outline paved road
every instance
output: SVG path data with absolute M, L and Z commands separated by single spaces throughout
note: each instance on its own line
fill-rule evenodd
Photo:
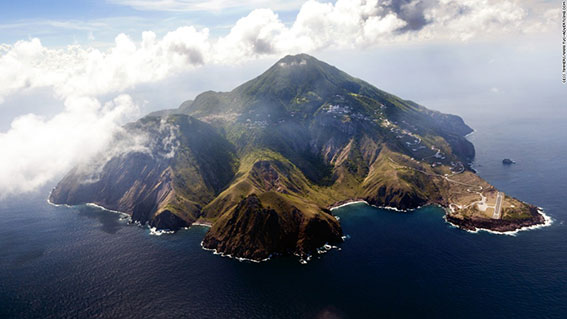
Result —
M 500 219 L 501 217 L 501 211 L 502 205 L 503 193 L 499 192 L 498 192 L 497 196 L 496 203 L 493 216 L 493 219 Z
M 481 192 L 483 188 L 484 187 L 478 185 L 470 184 L 465 183 L 450 179 L 448 176 L 443 175 L 434 173 L 430 173 L 417 169 L 400 164 L 395 161 L 391 158 L 389 158 L 390 161 L 395 164 L 402 167 L 419 172 L 426 175 L 431 176 L 435 176 L 440 177 L 450 182 L 451 182 L 467 186 L 476 187 L 478 187 Z M 464 168 L 461 172 L 452 174 L 449 176 L 453 176 L 461 173 L 464 172 Z M 470 192 L 472 191 L 468 190 L 466 190 Z

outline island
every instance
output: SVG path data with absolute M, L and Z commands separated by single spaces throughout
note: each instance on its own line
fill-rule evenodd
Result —
M 440 113 L 383 91 L 309 55 L 285 56 L 262 74 L 229 92 L 207 91 L 173 109 L 152 113 L 133 123 L 127 124 L 106 152 L 89 162 L 79 165 L 70 171 L 50 193 L 52 203 L 73 205 L 89 203 L 129 214 L 133 221 L 159 229 L 176 230 L 196 223 L 212 225 L 202 241 L 202 247 L 230 257 L 260 261 L 275 255 L 294 254 L 302 258 L 343 241 L 343 233 L 339 220 L 332 213 L 332 207 L 352 201 L 363 201 L 371 205 L 402 210 L 411 210 L 427 205 L 438 205 L 446 209 L 446 221 L 465 230 L 485 229 L 500 232 L 510 231 L 545 223 L 544 215 L 534 206 L 502 193 L 474 173 L 470 165 L 475 155 L 474 146 L 464 137 L 473 131 L 459 116 Z

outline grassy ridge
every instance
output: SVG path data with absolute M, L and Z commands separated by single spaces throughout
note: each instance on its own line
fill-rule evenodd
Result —
M 470 186 L 490 189 L 490 185 L 471 172 L 467 164 L 474 155 L 474 148 L 463 136 L 472 130 L 458 117 L 436 112 L 383 91 L 310 56 L 302 54 L 283 58 L 264 73 L 229 92 L 208 91 L 181 105 L 179 109 L 155 113 L 127 126 L 130 131 L 147 135 L 150 141 L 150 153 L 134 153 L 112 159 L 102 170 L 103 179 L 96 183 L 80 183 L 86 176 L 79 170 L 72 171 L 52 193 L 53 201 L 63 203 L 96 202 L 106 207 L 130 212 L 134 219 L 162 228 L 175 229 L 202 220 L 215 223 L 203 242 L 207 247 L 247 258 L 266 258 L 271 252 L 304 254 L 327 242 L 337 242 L 342 234 L 338 221 L 329 214 L 329 206 L 349 199 L 363 199 L 372 204 L 407 209 L 427 204 L 438 204 L 448 208 L 453 204 L 470 204 L 475 195 Z M 533 207 L 508 198 L 502 219 L 525 220 Z M 454 214 L 464 218 L 476 214 L 473 210 L 464 209 Z

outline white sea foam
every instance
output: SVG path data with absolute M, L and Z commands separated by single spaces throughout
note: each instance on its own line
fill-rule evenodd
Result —
M 473 234 L 481 232 L 485 232 L 498 235 L 516 236 L 519 232 L 533 230 L 542 228 L 550 226 L 553 224 L 553 219 L 544 212 L 542 208 L 538 207 L 538 211 L 544 218 L 544 223 L 535 225 L 527 226 L 522 227 L 513 231 L 496 231 L 484 228 L 479 228 L 477 226 L 475 230 L 463 229 L 457 225 L 447 220 L 446 215 L 444 216 L 444 220 L 453 227 L 461 229 Z
M 214 249 L 204 247 L 203 241 L 201 241 L 201 246 L 203 250 L 209 251 L 213 252 L 214 255 L 218 255 L 222 257 L 226 257 L 237 260 L 241 262 L 246 261 L 257 263 L 264 262 L 269 260 L 273 257 L 271 253 L 268 257 L 261 260 L 257 260 L 240 257 L 236 257 L 231 255 L 232 254 L 227 254 L 220 252 L 213 248 Z
M 50 205 L 54 206 L 55 207 L 63 207 L 70 208 L 74 207 L 74 206 L 66 204 L 56 204 L 50 201 L 50 198 L 52 193 L 54 189 L 54 187 L 50 192 L 46 200 L 46 202 Z
M 337 209 L 351 205 L 363 203 L 369 206 L 376 208 L 395 211 L 398 212 L 402 212 L 406 213 L 407 212 L 411 212 L 416 210 L 422 208 L 422 206 L 418 206 L 417 208 L 413 209 L 409 209 L 405 210 L 390 206 L 382 206 L 370 205 L 367 201 L 363 200 L 353 200 L 337 206 L 330 208 L 331 211 Z
M 149 229 L 149 234 L 155 236 L 160 236 L 164 234 L 171 234 L 175 233 L 175 231 L 164 229 L 158 229 L 155 227 L 148 227 Z
M 156 236 L 160 236 L 164 234 L 172 234 L 176 231 L 165 229 L 157 229 L 156 227 L 152 227 L 147 224 L 143 224 L 139 221 L 133 221 L 129 214 L 121 211 L 109 209 L 95 203 L 86 203 L 85 206 L 92 207 L 105 211 L 121 215 L 121 220 L 125 220 L 129 223 L 137 226 L 143 228 L 147 227 L 149 230 L 149 235 Z M 51 205 L 58 207 L 77 208 L 83 205 L 78 205 L 56 204 L 52 203 L 49 199 L 51 195 L 51 192 L 46 201 Z M 208 226 L 205 224 L 196 224 L 202 226 Z M 189 227 L 185 227 L 184 229 L 189 229 Z
M 355 201 L 350 201 L 340 205 L 336 206 L 330 208 L 331 211 L 334 210 L 347 206 L 356 204 L 363 203 L 369 205 L 367 204 L 369 203 L 364 200 L 353 200 Z
M 268 257 L 261 260 L 257 260 L 240 257 L 233 256 L 230 254 L 226 254 L 218 251 L 217 249 L 204 247 L 203 240 L 200 244 L 203 250 L 212 252 L 214 255 L 218 255 L 222 257 L 225 257 L 237 260 L 241 262 L 246 261 L 257 263 L 264 262 L 270 260 L 273 256 L 271 253 Z M 323 254 L 335 249 L 339 251 L 342 250 L 340 247 L 332 245 L 325 243 L 324 245 L 316 249 L 317 254 Z M 299 257 L 299 262 L 302 264 L 306 264 L 311 261 L 313 256 L 309 254 L 301 255 L 297 253 L 293 253 L 294 256 Z
M 412 212 L 420 208 L 422 207 L 420 206 L 414 209 L 405 209 L 407 210 L 396 208 L 397 207 L 386 206 L 382 206 L 370 205 L 373 207 L 381 209 L 394 211 L 403 213 L 407 213 Z
M 86 203 L 85 206 L 92 207 L 105 211 L 116 214 L 120 215 L 120 220 L 125 221 L 130 224 L 132 223 L 132 217 L 127 213 L 120 211 L 109 209 L 97 204 L 93 203 Z
M 56 204 L 50 201 L 49 198 L 46 200 L 49 205 L 51 205 L 55 207 L 60 207 L 71 208 L 75 207 L 73 205 L 63 204 Z
M 131 216 L 128 214 L 124 212 L 119 211 L 106 208 L 100 205 L 93 203 L 89 203 L 78 205 L 60 204 L 56 204 L 50 201 L 51 193 L 53 190 L 53 188 L 46 200 L 48 204 L 49 204 L 56 207 L 75 208 L 82 206 L 82 205 L 95 208 L 120 215 L 122 217 L 119 219 L 128 221 L 130 224 L 132 221 Z
M 132 221 L 132 225 L 133 224 L 141 228 L 145 227 L 147 225 L 140 223 L 142 222 L 135 220 L 137 221 Z
M 443 219 L 452 226 L 466 231 L 470 233 L 477 233 L 481 231 L 501 235 L 516 236 L 519 232 L 538 229 L 550 226 L 553 222 L 553 220 L 550 216 L 546 215 L 541 207 L 538 207 L 538 212 L 543 215 L 544 219 L 544 223 L 530 226 L 525 226 L 513 231 L 495 231 L 488 229 L 478 227 L 474 230 L 463 229 L 456 225 L 448 221 L 446 217 L 447 211 Z M 409 209 L 405 210 L 394 207 L 388 206 L 383 206 L 369 205 L 371 206 L 376 208 L 395 211 L 405 213 L 412 212 L 423 207 L 421 206 L 414 209 Z M 358 200 L 343 204 L 339 206 L 331 208 L 331 210 L 350 205 L 361 203 L 369 204 L 363 200 Z M 434 205 L 443 208 L 446 212 L 446 208 L 439 205 Z M 347 238 L 343 235 L 343 241 Z
M 332 250 L 332 249 L 336 249 L 339 250 L 339 247 L 333 245 L 329 245 L 328 242 L 321 247 L 316 249 L 317 254 L 324 254 Z
M 473 131 L 465 135 L 464 137 L 467 138 L 474 134 L 474 133 L 477 131 L 473 129 Z
M 92 207 L 103 210 L 109 212 L 121 215 L 124 219 L 126 219 L 131 222 L 131 216 L 128 214 L 124 212 L 116 210 L 109 209 L 97 204 L 93 203 L 87 203 L 84 205 L 91 207 Z

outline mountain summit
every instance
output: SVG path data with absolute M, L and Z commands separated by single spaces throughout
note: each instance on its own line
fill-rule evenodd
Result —
M 447 220 L 463 228 L 472 229 L 479 227 L 502 231 L 545 222 L 535 207 L 505 195 L 474 174 L 469 165 L 474 156 L 474 146 L 463 137 L 472 131 L 460 117 L 430 110 L 414 102 L 400 99 L 311 56 L 302 54 L 282 58 L 262 74 L 229 92 L 204 92 L 191 101 L 184 102 L 178 109 L 154 113 L 126 126 L 130 136 L 145 136 L 146 144 L 141 150 L 104 154 L 93 162 L 76 167 L 52 191 L 50 199 L 54 203 L 77 204 L 92 202 L 110 209 L 126 212 L 136 221 L 161 229 L 176 230 L 196 222 L 213 224 L 203 240 L 203 247 L 236 257 L 262 260 L 273 254 L 309 255 L 324 245 L 341 243 L 341 226 L 328 208 L 352 200 L 363 200 L 374 205 L 408 210 L 432 203 L 447 208 Z
M 230 92 L 222 95 L 229 97 L 228 103 L 232 110 L 240 111 L 258 106 L 257 104 L 268 103 L 273 108 L 289 106 L 294 103 L 295 98 L 309 93 L 314 94 L 321 98 L 325 98 L 334 93 L 338 94 L 345 90 L 357 90 L 361 87 L 360 81 L 337 69 L 306 54 L 302 54 L 294 56 L 286 56 L 277 62 L 260 76 L 241 85 Z M 197 97 L 191 107 L 195 111 L 208 107 L 207 98 L 216 93 L 206 92 Z M 207 113 L 211 110 L 202 110 Z M 183 108 L 188 108 L 187 103 Z M 226 111 L 225 108 L 218 111 Z

